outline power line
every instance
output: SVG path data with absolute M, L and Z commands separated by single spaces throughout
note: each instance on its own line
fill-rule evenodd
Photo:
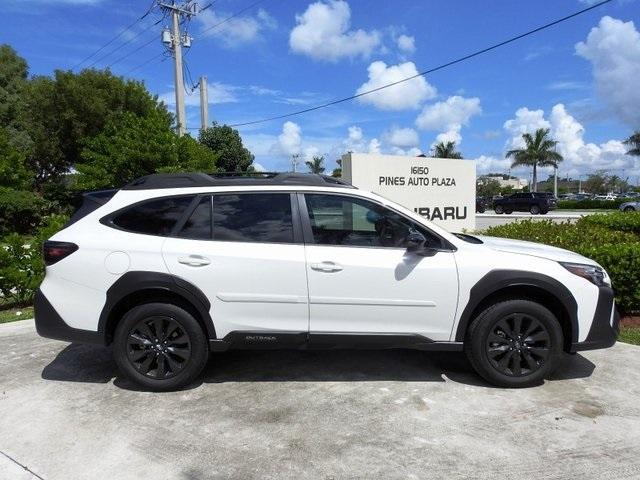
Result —
M 100 52 L 113 43 L 117 40 L 138 23 L 148 16 L 151 12 L 155 5 L 154 1 L 149 8 L 143 15 L 127 26 L 116 35 L 110 39 L 110 40 L 88 56 L 83 59 L 72 67 L 72 70 L 74 70 L 88 60 Z
M 138 38 L 143 34 L 155 26 L 159 24 L 165 19 L 164 15 L 161 19 L 149 25 L 145 28 L 132 37 L 128 39 L 123 43 L 119 45 L 91 63 L 87 68 L 90 68 L 111 55 L 125 46 L 129 44 Z M 117 63 L 122 59 L 127 57 L 130 55 L 126 55 L 118 59 L 114 62 L 108 65 L 107 68 Z M 146 44 L 147 45 L 152 43 L 155 39 L 155 38 Z M 139 49 L 134 50 L 138 51 Z
M 377 92 L 382 90 L 443 69 L 481 55 L 539 32 L 545 30 L 611 2 L 613 0 L 604 0 L 571 14 L 531 30 L 490 46 L 421 72 L 409 77 L 363 92 L 304 109 L 280 115 L 270 117 L 258 120 L 244 122 L 228 125 L 232 127 L 238 127 L 252 125 L 281 119 L 306 113 L 342 103 Z
M 205 29 L 200 32 L 202 34 L 209 31 L 214 29 L 229 21 L 247 11 L 262 3 L 267 0 L 258 0 L 247 6 L 219 22 Z M 206 7 L 207 9 L 211 4 Z
M 202 30 L 201 34 L 215 29 L 227 22 L 231 20 L 241 14 L 263 2 L 267 0 L 258 0 L 226 18 L 215 24 L 203 30 Z M 146 66 L 162 56 L 163 56 L 164 52 L 163 52 L 132 68 L 122 75 L 127 75 Z M 210 7 L 218 1 L 216 0 L 213 0 L 199 11 L 201 12 L 205 10 Z

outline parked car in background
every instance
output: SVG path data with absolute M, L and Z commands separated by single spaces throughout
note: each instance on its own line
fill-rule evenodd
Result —
M 487 204 L 486 200 L 481 197 L 477 197 L 476 200 L 476 213 L 482 213 L 486 212 Z
M 620 205 L 619 209 L 624 212 L 636 212 L 640 211 L 640 201 L 635 201 L 631 202 L 627 202 Z
M 612 194 L 609 194 L 605 195 L 596 195 L 595 198 L 597 200 L 613 201 L 616 200 L 616 196 Z
M 534 192 L 532 193 L 517 193 L 498 199 L 494 200 L 493 205 L 494 211 L 498 214 L 509 214 L 515 211 L 527 211 L 533 214 L 545 214 L 557 207 L 557 199 L 551 194 L 544 192 L 538 193 Z

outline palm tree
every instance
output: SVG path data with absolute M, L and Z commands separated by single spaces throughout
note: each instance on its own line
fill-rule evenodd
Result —
M 325 173 L 324 160 L 324 156 L 313 156 L 312 160 L 305 162 L 311 173 L 320 174 Z
M 549 137 L 549 129 L 541 128 L 536 130 L 534 134 L 526 133 L 522 135 L 526 148 L 509 150 L 506 154 L 506 158 L 513 158 L 512 167 L 525 166 L 529 166 L 533 167 L 532 188 L 533 193 L 537 191 L 537 168 L 540 167 L 552 166 L 557 168 L 558 163 L 562 161 L 564 157 L 555 150 L 558 142 Z
M 624 145 L 625 144 L 631 147 L 627 152 L 627 154 L 636 156 L 640 156 L 640 129 L 631 135 L 628 139 L 624 141 Z
M 462 159 L 463 157 L 461 153 L 456 150 L 456 143 L 452 141 L 447 142 L 440 142 L 433 146 L 432 153 L 433 157 L 437 158 L 441 158 Z

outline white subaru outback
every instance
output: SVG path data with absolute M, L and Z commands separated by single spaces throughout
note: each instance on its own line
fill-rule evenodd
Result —
M 595 262 L 576 253 L 534 243 L 450 233 L 409 210 L 386 199 L 325 176 L 287 173 L 239 177 L 198 174 L 158 174 L 141 178 L 118 190 L 89 193 L 67 226 L 44 244 L 46 276 L 35 298 L 37 332 L 46 338 L 111 345 L 121 373 L 150 390 L 174 390 L 191 382 L 202 372 L 210 353 L 234 349 L 297 348 L 400 348 L 465 351 L 473 367 L 488 381 L 498 386 L 521 387 L 538 383 L 557 366 L 561 353 L 608 347 L 615 343 L 619 326 L 608 274 Z

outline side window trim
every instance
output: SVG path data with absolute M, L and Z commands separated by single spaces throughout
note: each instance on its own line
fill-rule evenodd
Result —
M 416 221 L 408 217 L 402 213 L 382 203 L 370 198 L 351 195 L 347 193 L 339 192 L 311 191 L 297 192 L 300 217 L 302 224 L 303 235 L 305 244 L 323 246 L 316 243 L 314 238 L 308 210 L 305 198 L 305 194 L 310 194 L 333 195 L 337 196 L 364 200 L 375 204 L 381 207 L 392 211 L 406 220 L 412 223 L 417 223 Z M 442 245 L 439 251 L 457 251 L 456 247 L 435 232 L 421 223 L 420 226 L 428 231 L 441 241 Z M 343 245 L 326 245 L 329 246 L 346 248 L 395 249 L 404 249 L 400 247 L 387 247 L 365 246 Z
M 179 221 L 174 225 L 174 227 L 168 236 L 171 237 L 179 237 L 179 233 L 182 229 L 202 200 L 207 194 L 197 194 L 189 206 L 185 211 L 183 215 Z M 212 238 L 211 234 L 209 238 Z M 210 231 L 212 228 L 210 226 Z

